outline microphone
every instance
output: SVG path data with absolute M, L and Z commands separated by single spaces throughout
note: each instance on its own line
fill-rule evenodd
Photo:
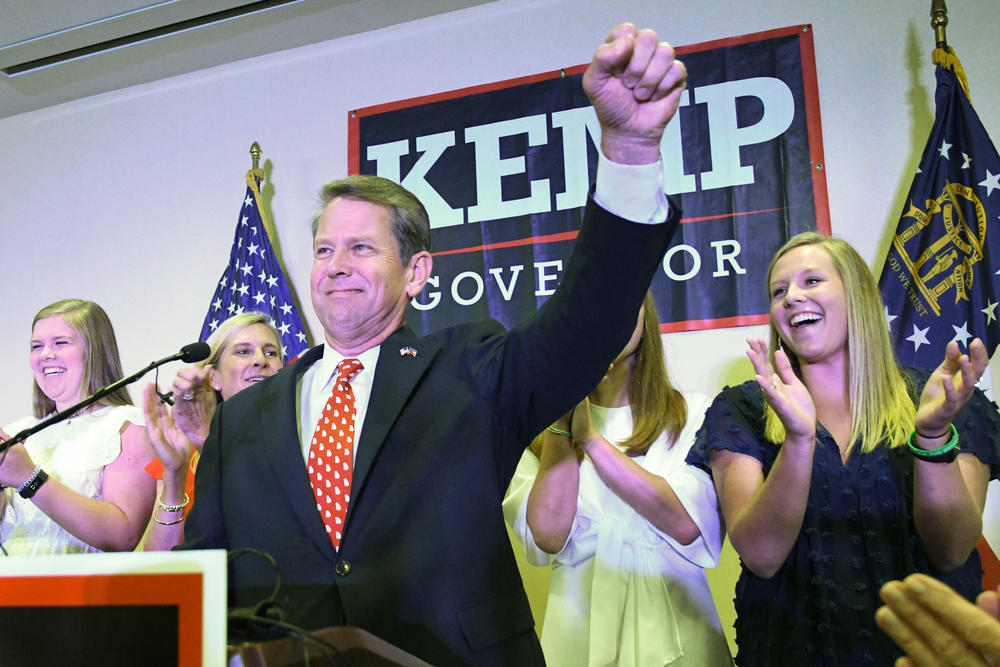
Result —
M 195 342 L 182 347 L 179 352 L 154 362 L 137 372 L 102 388 L 78 403 L 29 428 L 23 430 L 5 442 L 0 442 L 0 454 L 8 448 L 25 440 L 31 435 L 68 418 L 89 405 L 133 382 L 152 369 L 172 361 L 181 360 L 187 363 L 191 363 L 203 360 L 210 355 L 210 346 L 204 342 Z
M 156 363 L 156 365 L 176 360 L 180 360 L 186 363 L 193 363 L 204 360 L 209 357 L 211 353 L 211 349 L 208 343 L 204 342 L 195 342 L 183 346 L 179 352 L 161 361 Z

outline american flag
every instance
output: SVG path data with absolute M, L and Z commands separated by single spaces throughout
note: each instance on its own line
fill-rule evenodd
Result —
M 261 213 L 259 185 L 264 173 L 259 169 L 250 169 L 246 175 L 247 190 L 237 220 L 236 230 L 229 260 L 213 295 L 201 332 L 200 340 L 204 341 L 221 323 L 231 316 L 252 311 L 265 313 L 273 319 L 281 336 L 283 358 L 290 362 L 310 346 L 299 312 L 290 294 L 287 280 L 282 267 L 271 246 Z

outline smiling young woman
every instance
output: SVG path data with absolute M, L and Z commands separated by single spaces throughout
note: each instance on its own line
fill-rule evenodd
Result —
M 874 624 L 880 586 L 918 571 L 940 578 L 971 599 L 979 590 L 982 573 L 975 547 L 981 531 L 981 518 L 990 472 L 1000 470 L 1000 422 L 995 407 L 974 387 L 988 363 L 983 343 L 974 340 L 963 355 L 954 341 L 947 346 L 944 360 L 933 373 L 901 368 L 895 362 L 881 298 L 867 265 L 847 242 L 808 232 L 792 238 L 773 258 L 767 274 L 770 299 L 770 344 L 750 339 L 748 354 L 756 373 L 755 380 L 723 390 L 709 410 L 688 461 L 712 473 L 732 545 L 741 557 L 742 571 L 736 590 L 738 665 L 803 665 L 892 664 L 901 652 Z
M 0 484 L 4 485 L 0 542 L 8 554 L 42 554 L 99 551 L 130 551 L 136 546 L 148 521 L 155 485 L 142 468 L 154 457 L 139 412 L 123 388 L 67 420 L 43 430 L 0 455 Z M 52 413 L 72 406 L 88 395 L 122 377 L 114 331 L 106 313 L 96 303 L 73 299 L 57 302 L 40 310 L 33 322 L 29 359 L 34 375 L 34 416 L 19 420 L 0 431 L 3 439 L 35 424 Z

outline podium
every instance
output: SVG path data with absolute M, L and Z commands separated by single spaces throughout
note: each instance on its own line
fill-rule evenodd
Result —
M 226 551 L 220 550 L 178 552 L 106 553 L 0 557 L 0 665 L 25 664 L 67 664 L 150 667 L 188 665 L 216 667 L 225 656 L 226 612 Z
M 309 634 L 332 646 L 355 667 L 429 667 L 429 664 L 360 628 L 337 626 L 314 631 Z M 267 641 L 228 647 L 228 667 L 298 667 L 305 664 L 304 654 L 307 650 L 311 664 L 329 664 L 323 661 L 324 651 L 312 643 L 298 638 L 282 638 Z M 334 658 L 333 664 L 345 664 L 338 658 Z

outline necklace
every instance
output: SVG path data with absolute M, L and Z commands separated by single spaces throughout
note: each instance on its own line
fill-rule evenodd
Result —
M 83 416 L 89 414 L 95 410 L 91 406 L 87 406 L 75 412 L 65 419 L 65 423 L 67 426 L 71 424 L 72 420 L 76 419 L 78 417 Z

